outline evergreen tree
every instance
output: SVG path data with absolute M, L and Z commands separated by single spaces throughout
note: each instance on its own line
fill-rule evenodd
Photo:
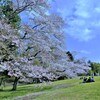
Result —
M 74 58 L 70 51 L 67 51 L 66 53 L 69 58 L 70 61 L 74 61 Z
M 17 13 L 13 8 L 13 6 L 14 6 L 12 1 L 10 0 L 0 0 L 0 10 L 1 8 L 0 13 L 1 13 L 0 18 L 1 20 L 2 18 L 6 19 L 6 20 L 8 24 L 12 25 L 13 28 L 18 28 L 21 20 L 20 19 L 19 15 Z

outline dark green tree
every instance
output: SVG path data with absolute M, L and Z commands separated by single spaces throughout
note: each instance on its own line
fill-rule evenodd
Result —
M 0 31 L 0 38 L 3 40 L 0 40 L 0 63 L 10 62 L 15 59 L 17 52 L 17 48 L 18 48 L 17 44 L 13 41 L 14 38 L 12 37 L 16 37 L 16 39 L 19 39 L 19 36 L 18 29 L 20 25 L 20 21 L 21 21 L 20 17 L 17 13 L 13 8 L 13 2 L 10 0 L 0 0 L 0 23 L 1 21 L 0 26 L 1 24 Z M 1 79 L 0 84 L 0 85 L 4 83 L 3 82 L 6 78 L 7 77 L 8 79 L 8 72 L 6 69 L 4 72 L 0 72 Z M 13 90 L 17 88 L 14 88 L 16 84 L 16 79 L 15 77 L 13 88 Z M 1 26 L 5 25 L 8 27 L 3 27 Z M 12 34 L 11 36 L 10 38 L 10 34 Z M 3 37 L 7 37 L 6 39 Z M 16 32 L 15 30 L 16 28 Z
M 69 61 L 74 61 L 74 58 L 71 52 L 69 51 L 67 51 L 66 54 L 68 55 L 69 59 Z
M 9 24 L 14 28 L 18 28 L 20 24 L 21 19 L 20 18 L 16 11 L 13 9 L 13 2 L 10 0 L 0 0 L 0 19 L 2 19 L 2 18 L 6 19 L 7 23 Z
M 88 61 L 88 62 L 90 65 L 92 73 L 96 76 L 98 72 L 99 74 L 100 72 L 100 63 L 99 63 Z

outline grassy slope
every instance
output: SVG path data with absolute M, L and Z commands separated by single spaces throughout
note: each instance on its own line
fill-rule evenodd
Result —
M 57 81 L 50 84 L 45 84 L 29 85 L 19 86 L 17 90 L 18 91 L 11 92 L 13 91 L 7 91 L 12 87 L 8 87 L 3 90 L 5 91 L 0 91 L 1 92 L 0 95 L 0 100 L 7 100 L 13 98 L 17 96 L 21 96 L 23 95 L 30 94 L 32 95 L 27 96 L 23 97 L 23 99 L 22 100 L 50 100 L 100 100 L 100 77 L 96 77 L 95 80 L 97 81 L 93 83 L 79 84 L 80 80 L 81 81 L 83 80 L 76 79 L 72 79 L 60 81 Z M 35 96 L 34 93 L 35 93 L 37 92 L 37 93 Z M 20 100 L 21 100 L 21 98 L 17 99 Z M 31 94 L 32 92 L 33 94 Z
M 33 100 L 100 100 L 100 77 L 96 77 L 96 82 L 92 83 L 88 83 L 84 84 L 83 83 L 81 84 L 77 84 L 70 86 L 72 87 L 64 88 L 60 88 L 56 90 L 50 91 L 46 93 L 45 94 L 44 96 L 42 95 L 38 97 L 35 99 Z

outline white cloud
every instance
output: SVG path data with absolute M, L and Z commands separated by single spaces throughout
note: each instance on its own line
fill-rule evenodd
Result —
M 97 7 L 95 8 L 96 12 L 100 13 L 100 7 Z
M 79 11 L 75 13 L 76 15 L 84 18 L 89 18 L 90 16 L 90 14 L 86 11 L 80 11 L 79 13 Z
M 93 34 L 91 34 L 91 30 L 90 30 L 86 28 L 82 29 L 80 28 L 70 27 L 72 28 L 65 29 L 66 33 L 79 40 L 80 41 L 87 41 L 92 39 L 96 36 Z
M 99 34 L 100 34 L 100 28 L 99 30 L 100 24 L 100 4 L 99 0 L 70 0 L 69 3 L 69 5 L 65 3 L 66 4 L 61 7 L 60 6 L 60 5 L 58 6 L 59 8 L 57 8 L 57 10 L 60 14 L 61 12 L 61 14 L 64 19 L 68 19 L 66 20 L 64 21 L 67 21 L 68 27 L 67 26 L 65 30 L 67 33 L 68 34 L 81 41 L 88 41 L 94 38 Z M 67 0 L 63 1 L 61 2 L 64 2 L 69 1 Z M 98 30 L 99 32 L 96 31 Z M 57 0 L 56 1 L 57 3 Z M 75 3 L 72 3 L 73 2 Z
M 85 54 L 92 54 L 90 52 L 85 50 L 81 50 L 80 53 Z

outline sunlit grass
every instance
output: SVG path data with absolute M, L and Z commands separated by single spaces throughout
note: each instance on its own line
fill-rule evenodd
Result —
M 43 96 L 43 95 L 40 96 L 33 100 L 100 100 L 100 77 L 97 77 L 95 78 L 96 82 L 90 83 L 85 83 L 84 85 L 84 83 L 73 85 L 69 87 L 64 88 L 60 88 L 56 90 L 50 91 Z M 73 84 L 73 79 L 72 82 Z
M 50 83 L 34 84 L 19 86 L 18 87 L 17 91 L 8 91 L 12 88 L 10 87 L 8 87 L 4 88 L 4 91 L 0 91 L 0 100 L 12 100 L 10 99 L 15 98 L 19 96 L 24 96 L 25 98 L 28 97 L 24 95 L 29 95 L 28 99 L 25 100 L 100 100 L 100 77 L 95 77 L 95 81 L 97 82 L 89 83 L 79 83 L 83 81 L 78 79 L 80 78 L 72 79 L 65 80 L 52 82 Z M 36 93 L 42 93 L 39 95 L 34 95 Z M 17 100 L 21 100 L 21 97 L 20 99 L 18 98 Z M 30 95 L 31 93 L 32 95 Z
M 47 86 L 43 84 L 39 84 L 35 85 L 31 84 L 32 85 L 28 85 L 18 86 L 18 87 L 16 91 L 10 91 L 12 87 L 8 86 L 10 87 L 6 87 L 2 90 L 4 91 L 0 91 L 0 100 L 10 100 L 15 97 L 24 95 L 36 92 L 38 92 L 51 89 L 52 87 L 53 86 L 48 86 L 47 84 Z

